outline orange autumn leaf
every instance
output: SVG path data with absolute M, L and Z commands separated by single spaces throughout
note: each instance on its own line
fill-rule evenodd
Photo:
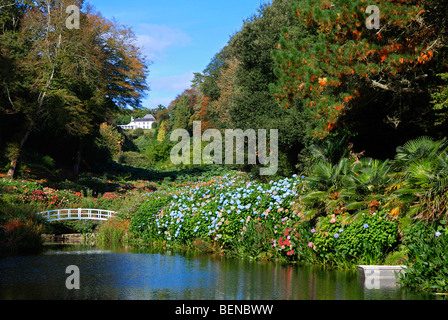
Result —
M 327 78 L 319 78 L 319 84 L 323 86 L 324 86 L 328 85 Z

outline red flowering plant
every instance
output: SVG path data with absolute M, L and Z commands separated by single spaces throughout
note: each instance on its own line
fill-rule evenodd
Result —
M 122 204 L 124 200 L 134 198 L 130 195 L 135 193 L 131 190 L 125 194 L 121 194 L 120 192 L 107 192 L 102 195 L 98 195 L 98 198 L 94 198 L 95 203 L 94 206 L 100 208 L 104 209 L 115 210 L 122 205 Z
M 35 251 L 39 251 L 42 245 L 42 240 L 41 235 L 43 231 L 43 226 L 32 219 L 21 220 L 17 218 L 13 218 L 0 225 L 0 245 L 13 251 L 27 251 L 31 252 Z
M 291 217 L 284 217 L 280 219 L 281 223 L 274 226 L 275 234 L 281 236 L 276 239 L 272 239 L 274 248 L 284 256 L 289 260 L 294 261 L 298 261 L 302 263 L 309 263 L 313 261 L 315 252 L 308 245 L 312 240 L 312 236 L 309 232 L 309 222 L 303 222 L 294 212 Z
M 104 199 L 114 200 L 118 198 L 119 197 L 115 194 L 110 192 L 105 193 L 102 197 Z
M 38 184 L 34 182 L 28 182 L 16 180 L 7 179 L 3 178 L 4 179 L 0 179 L 0 194 L 7 194 L 16 195 L 27 194 L 34 191 L 43 188 Z
M 24 203 L 41 203 L 45 205 L 50 209 L 55 208 L 61 208 L 68 205 L 73 205 L 78 203 L 83 198 L 83 194 L 80 192 L 73 192 L 69 190 L 56 190 L 51 188 L 45 187 L 47 188 L 37 189 L 30 192 L 28 191 L 18 195 L 18 200 Z

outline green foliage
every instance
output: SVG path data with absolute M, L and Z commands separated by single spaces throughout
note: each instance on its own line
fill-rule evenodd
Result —
M 146 87 L 147 66 L 141 52 L 134 44 L 135 35 L 129 29 L 107 20 L 91 10 L 89 6 L 83 6 L 83 0 L 72 1 L 71 5 L 77 5 L 81 10 L 80 19 L 83 26 L 78 32 L 73 32 L 65 27 L 65 13 L 66 1 L 60 0 L 46 4 L 33 1 L 19 1 L 5 7 L 1 15 L 2 22 L 0 66 L 1 70 L 0 91 L 2 121 L 1 125 L 6 134 L 2 139 L 2 154 L 6 144 L 10 147 L 9 158 L 11 164 L 7 175 L 13 178 L 24 148 L 38 151 L 48 155 L 68 167 L 72 167 L 75 175 L 79 174 L 79 166 L 83 163 L 93 164 L 97 158 L 92 156 L 96 138 L 100 136 L 100 124 L 106 121 L 109 116 L 121 108 L 127 106 L 138 107 Z M 119 141 L 112 143 L 105 144 L 114 149 L 119 147 Z M 8 112 L 3 112 L 3 105 L 7 105 Z M 51 142 L 51 147 L 46 146 L 46 141 Z
M 75 221 L 69 221 L 67 224 L 76 232 L 74 233 L 79 233 L 83 234 L 92 233 L 95 231 L 99 224 L 97 221 L 87 220 L 79 220 Z
M 384 260 L 384 265 L 397 265 L 401 266 L 409 264 L 408 263 L 408 255 L 409 251 L 408 250 L 405 246 L 401 245 L 398 250 L 390 252 L 386 257 Z
M 429 159 L 431 160 L 437 158 L 441 153 L 445 151 L 448 145 L 445 138 L 439 141 L 435 141 L 430 137 L 424 136 L 408 141 L 402 146 L 397 147 L 397 153 L 395 157 L 394 165 L 396 168 L 404 173 L 406 177 L 408 177 L 410 168 L 413 164 L 422 160 Z
M 174 116 L 173 130 L 180 129 L 190 129 L 189 125 L 191 114 L 192 116 L 192 110 L 190 105 L 189 104 L 188 98 L 186 95 L 182 95 L 177 103 L 175 103 L 174 107 L 174 111 L 173 118 Z
M 385 200 L 387 195 L 387 189 L 393 181 L 391 174 L 391 168 L 387 161 L 383 161 L 366 158 L 359 159 L 353 158 L 342 158 L 335 164 L 325 161 L 317 161 L 306 176 L 302 191 L 303 195 L 296 204 L 303 210 L 304 217 L 310 219 L 316 216 L 322 215 L 326 216 L 335 212 L 339 213 L 346 212 L 356 213 L 369 212 L 369 207 L 371 203 Z
M 40 207 L 36 205 L 29 205 L 5 203 L 0 198 L 0 252 L 4 250 L 9 252 L 22 253 L 37 253 L 42 249 L 43 241 L 41 236 L 44 230 L 45 222 L 35 214 Z
M 448 199 L 446 195 L 448 188 L 448 152 L 446 139 L 436 141 L 427 137 L 423 137 L 418 139 L 410 141 L 402 147 L 397 148 L 397 154 L 395 162 L 395 166 L 400 170 L 399 176 L 403 177 L 403 181 L 402 186 L 395 191 L 396 198 L 403 203 L 411 203 L 408 215 L 428 219 L 438 220 L 447 218 L 448 208 Z
M 152 165 L 167 165 L 171 163 L 170 160 L 170 156 L 172 148 L 172 144 L 167 142 L 160 142 L 156 140 L 153 140 L 146 148 L 144 152 L 144 154 Z
M 236 247 L 237 255 L 242 256 L 253 258 L 266 258 L 274 256 L 274 253 L 272 251 L 272 240 L 270 240 L 274 238 L 274 229 L 271 221 L 267 221 L 264 223 L 257 221 L 251 220 L 245 227 L 245 231 L 240 237 L 236 237 L 232 239 L 233 243 L 231 244 L 234 249 Z
M 406 274 L 401 278 L 401 282 L 406 286 L 432 292 L 440 292 L 444 293 L 448 292 L 448 259 L 446 250 L 448 243 L 448 233 L 445 225 L 430 225 L 421 223 L 417 223 L 411 229 L 405 240 L 405 244 L 409 251 L 408 256 L 410 264 L 406 269 Z
M 144 136 L 144 130 L 142 128 L 138 128 L 134 130 L 133 133 L 134 138 L 137 138 L 142 136 L 143 134 Z
M 311 238 L 308 223 L 301 223 L 297 214 L 291 211 L 291 201 L 294 197 L 297 184 L 297 177 L 264 183 L 257 181 L 248 181 L 240 174 L 231 173 L 226 175 L 200 179 L 198 183 L 188 183 L 161 189 L 149 196 L 132 219 L 131 228 L 137 237 L 148 243 L 161 243 L 167 247 L 183 246 L 194 247 L 207 251 L 224 252 L 228 254 L 254 259 L 278 259 L 312 264 L 314 253 L 308 245 Z M 167 196 L 172 198 L 168 201 L 164 200 Z M 162 206 L 155 205 L 162 200 Z M 164 205 L 163 211 L 158 210 Z
M 140 154 L 142 153 L 134 152 L 124 152 L 119 158 L 118 162 L 122 164 L 124 164 L 135 167 L 148 168 L 151 166 L 151 163 L 147 156 Z
M 146 242 L 150 243 L 158 238 L 157 233 L 157 229 L 155 223 L 154 223 L 159 215 L 162 211 L 164 207 L 168 205 L 172 199 L 170 196 L 160 197 L 151 197 L 146 200 L 139 208 L 135 215 L 131 218 L 130 222 L 130 226 L 129 230 L 132 232 L 133 236 Z
M 96 243 L 98 246 L 107 248 L 121 246 L 127 242 L 128 231 L 129 227 L 129 221 L 118 217 L 117 218 L 103 223 L 98 230 L 96 237 Z
M 433 109 L 436 110 L 438 117 L 438 121 L 437 119 L 436 125 L 442 125 L 446 122 L 447 118 L 446 111 L 448 107 L 448 85 L 446 84 L 444 85 L 446 86 L 440 86 L 439 91 L 432 94 L 431 96 L 433 100 L 434 101 L 431 101 L 433 105 Z M 448 81 L 448 73 L 443 73 L 445 74 L 439 74 L 440 77 L 446 82 Z
M 162 142 L 166 140 L 167 138 L 167 132 L 169 129 L 169 120 L 165 119 L 160 124 L 159 128 L 157 129 L 157 133 L 156 138 L 157 136 L 157 141 Z
M 295 24 L 281 29 L 282 36 L 273 55 L 276 65 L 275 71 L 278 81 L 270 85 L 271 93 L 276 97 L 283 108 L 296 109 L 303 119 L 302 140 L 307 145 L 334 135 L 344 136 L 348 132 L 356 150 L 365 151 L 371 156 L 384 159 L 392 154 L 396 146 L 405 140 L 429 132 L 436 132 L 446 136 L 446 129 L 434 127 L 434 113 L 427 98 L 432 90 L 432 81 L 436 82 L 433 68 L 446 71 L 446 44 L 443 28 L 439 29 L 433 21 L 438 20 L 446 25 L 446 19 L 437 14 L 447 7 L 439 1 L 403 2 L 376 1 L 381 11 L 381 30 L 369 30 L 366 26 L 366 7 L 371 4 L 363 0 L 330 2 L 322 0 L 317 1 L 293 1 L 291 13 L 295 16 Z M 421 78 L 432 79 L 422 83 Z M 414 17 L 420 22 L 416 25 Z M 403 108 L 403 102 L 408 106 Z
M 209 97 L 213 101 L 218 100 L 221 94 L 220 90 L 217 84 L 218 80 L 223 68 L 227 66 L 226 62 L 229 57 L 228 46 L 225 46 L 221 51 L 216 54 L 208 65 L 202 73 L 195 73 L 195 78 L 193 82 L 200 86 L 201 90 L 205 96 Z
M 397 244 L 398 240 L 398 227 L 396 222 L 388 220 L 384 212 L 380 212 L 371 216 L 366 216 L 349 224 L 342 233 L 341 241 L 338 245 L 338 250 L 349 257 L 356 258 L 360 258 L 372 265 L 372 261 L 366 261 L 365 257 L 375 257 L 377 262 L 381 262 L 389 252 L 391 252 Z
M 358 264 L 381 264 L 384 260 L 388 253 L 392 251 L 398 243 L 398 226 L 396 222 L 388 220 L 383 211 L 374 215 L 364 215 L 360 218 L 348 224 L 342 223 L 343 219 L 329 216 L 319 220 L 319 223 L 313 237 L 314 250 L 321 261 L 326 264 L 336 264 L 341 261 L 352 261 Z
M 298 109 L 286 110 L 279 107 L 276 101 L 269 91 L 269 85 L 276 82 L 276 77 L 274 73 L 275 64 L 271 56 L 271 51 L 275 49 L 281 36 L 281 29 L 285 26 L 292 26 L 294 21 L 291 11 L 291 0 L 277 0 L 269 4 L 262 4 L 257 13 L 245 20 L 243 27 L 238 33 L 234 34 L 229 42 L 212 60 L 202 74 L 196 74 L 196 80 L 203 95 L 210 99 L 210 103 L 205 104 L 207 116 L 211 119 L 212 125 L 218 128 L 263 129 L 279 129 L 280 172 L 286 176 L 290 176 L 297 159 L 297 155 L 303 146 L 302 131 L 304 120 Z
M 99 129 L 100 137 L 98 140 L 98 146 L 103 147 L 109 151 L 111 155 L 115 157 L 119 155 L 122 151 L 122 147 L 125 141 L 125 137 L 113 126 L 106 123 L 101 124 Z

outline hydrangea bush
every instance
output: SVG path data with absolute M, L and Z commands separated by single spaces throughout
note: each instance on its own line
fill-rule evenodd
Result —
M 203 181 L 196 185 L 170 189 L 148 195 L 146 201 L 148 205 L 144 204 L 132 219 L 131 230 L 135 235 L 153 239 L 169 244 L 189 244 L 198 239 L 207 242 L 217 243 L 224 250 L 237 248 L 243 252 L 249 252 L 254 256 L 269 249 L 274 252 L 279 248 L 287 249 L 290 254 L 293 250 L 292 242 L 279 245 L 287 227 L 286 222 L 294 219 L 298 220 L 291 211 L 291 206 L 297 195 L 297 186 L 300 182 L 297 176 L 264 183 L 252 181 L 247 181 L 243 175 L 234 173 Z M 168 199 L 172 199 L 164 209 L 156 205 Z
M 385 259 L 387 254 L 396 248 L 399 242 L 398 223 L 387 219 L 385 212 L 381 212 L 370 214 L 364 214 L 359 218 L 350 223 L 344 223 L 344 216 L 331 216 L 320 219 L 319 231 L 312 230 L 313 236 L 313 247 L 321 260 L 325 262 L 338 261 L 351 261 L 362 264 L 374 264 L 379 263 Z
M 131 231 L 135 238 L 146 243 L 161 243 L 165 246 L 194 246 L 197 242 L 209 244 L 217 250 L 252 258 L 278 258 L 305 263 L 338 264 L 342 261 L 364 261 L 377 262 L 385 258 L 386 254 L 395 248 L 398 240 L 398 224 L 388 220 L 383 212 L 373 215 L 367 215 L 348 223 L 342 224 L 342 216 L 330 216 L 311 221 L 304 221 L 298 210 L 294 208 L 294 202 L 300 195 L 298 191 L 302 186 L 302 179 L 297 176 L 266 182 L 248 181 L 246 175 L 234 173 L 208 179 L 193 185 L 177 186 L 145 195 L 142 199 L 143 203 L 131 220 Z

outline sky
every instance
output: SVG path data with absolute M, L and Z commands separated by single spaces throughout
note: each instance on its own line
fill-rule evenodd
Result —
M 115 19 L 120 23 L 132 28 L 143 51 L 150 61 L 148 83 L 150 89 L 142 103 L 144 107 L 151 109 L 155 108 L 160 104 L 166 106 L 185 90 L 190 88 L 193 72 L 202 72 L 213 58 L 228 42 L 233 34 L 240 30 L 244 20 L 256 13 L 261 4 L 267 2 L 263 0 L 182 0 L 159 1 L 151 0 L 90 0 L 89 2 L 107 19 Z

